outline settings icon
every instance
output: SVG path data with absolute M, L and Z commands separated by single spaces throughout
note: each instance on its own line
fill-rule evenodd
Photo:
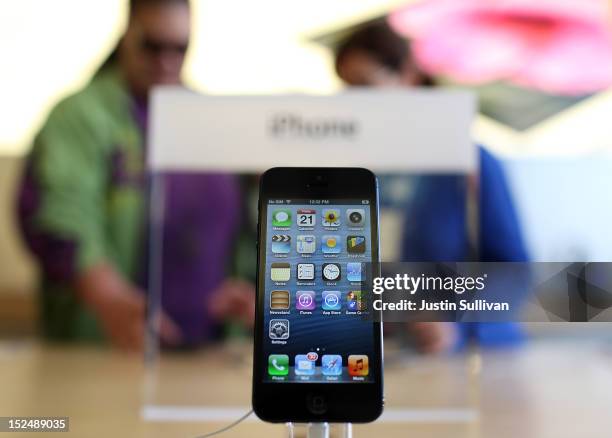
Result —
M 270 339 L 280 340 L 284 340 L 289 338 L 289 320 L 285 319 L 271 319 L 269 325 L 269 335 Z

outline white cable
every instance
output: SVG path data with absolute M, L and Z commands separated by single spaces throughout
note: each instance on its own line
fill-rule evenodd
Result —
M 236 426 L 245 420 L 252 414 L 253 414 L 253 410 L 251 410 L 235 421 L 228 425 L 224 427 L 213 432 L 198 436 L 195 438 L 206 438 L 214 436 L 220 434 L 229 430 Z

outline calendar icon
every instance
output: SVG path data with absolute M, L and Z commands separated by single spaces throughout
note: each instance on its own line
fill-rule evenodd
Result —
M 299 227 L 314 227 L 316 224 L 316 211 L 311 209 L 299 209 L 297 212 L 297 223 Z

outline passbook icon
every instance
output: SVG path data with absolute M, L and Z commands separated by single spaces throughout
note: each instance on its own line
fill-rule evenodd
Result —
M 350 254 L 364 254 L 366 250 L 366 241 L 364 236 L 353 236 L 349 235 L 347 238 L 347 252 Z

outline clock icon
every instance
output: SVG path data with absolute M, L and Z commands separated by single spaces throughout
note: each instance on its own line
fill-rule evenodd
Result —
M 341 273 L 340 265 L 333 263 L 323 264 L 322 270 L 322 274 L 323 280 L 328 281 L 336 281 L 340 279 Z

